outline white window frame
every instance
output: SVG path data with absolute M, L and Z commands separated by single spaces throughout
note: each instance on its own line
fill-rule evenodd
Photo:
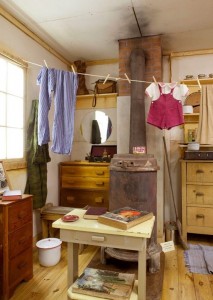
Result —
M 13 55 L 9 55 L 7 52 L 7 55 L 4 55 L 4 51 L 3 54 L 0 50 L 0 58 L 5 60 L 10 63 L 16 65 L 22 69 L 23 71 L 23 127 L 21 128 L 23 131 L 23 146 L 22 144 L 23 150 L 22 157 L 8 157 L 7 150 L 6 153 L 6 157 L 0 157 L 0 160 L 9 161 L 11 160 L 18 161 L 22 160 L 21 161 L 26 159 L 26 126 L 25 122 L 26 106 L 26 65 L 21 63 L 19 58 L 16 59 Z M 9 94 L 6 90 L 6 94 L 8 95 Z M 1 73 L 1 69 L 0 71 Z

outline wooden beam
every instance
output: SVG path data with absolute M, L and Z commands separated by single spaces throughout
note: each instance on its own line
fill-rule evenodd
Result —
M 0 7 L 0 15 L 4 17 L 4 18 L 15 26 L 35 41 L 49 52 L 52 54 L 68 66 L 70 66 L 72 63 L 67 60 L 59 53 L 51 47 L 44 41 L 32 31 L 17 19 L 8 12 L 1 6 Z
M 180 57 L 187 56 L 202 55 L 213 54 L 213 49 L 206 49 L 202 50 L 193 50 L 189 51 L 175 52 L 171 52 L 170 55 L 172 57 Z
M 99 65 L 110 64 L 114 64 L 118 63 L 119 59 L 118 58 L 114 58 L 112 59 L 96 60 L 90 61 L 86 61 L 86 65 L 88 66 Z
M 28 64 L 25 62 L 20 58 L 12 54 L 1 48 L 0 49 L 0 54 L 7 58 L 8 58 L 13 61 L 22 66 L 27 67 L 28 67 Z

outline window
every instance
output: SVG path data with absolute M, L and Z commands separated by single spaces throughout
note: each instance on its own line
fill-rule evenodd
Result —
M 0 159 L 4 159 L 23 158 L 24 154 L 24 68 L 1 56 L 0 57 Z

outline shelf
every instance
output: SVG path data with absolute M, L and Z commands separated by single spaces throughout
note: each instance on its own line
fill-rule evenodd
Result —
M 213 145 L 207 144 L 200 144 L 200 148 L 213 148 Z M 179 147 L 183 148 L 187 148 L 188 144 L 187 143 L 183 143 L 178 145 L 180 146 Z
M 188 85 L 193 85 L 197 86 L 198 84 L 198 80 L 196 79 L 192 79 L 186 80 L 187 79 L 181 81 L 181 83 Z M 199 79 L 199 81 L 201 85 L 204 84 L 213 84 L 213 78 L 206 78 L 204 79 Z
M 107 94 L 97 94 L 96 97 L 96 105 L 94 108 L 92 105 L 94 97 L 94 94 L 80 95 L 77 96 L 76 107 L 77 111 L 79 109 L 90 109 L 92 108 L 97 109 L 116 108 L 117 106 L 117 93 L 109 93 Z

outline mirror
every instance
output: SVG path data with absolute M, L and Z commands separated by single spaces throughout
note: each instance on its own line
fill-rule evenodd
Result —
M 109 117 L 104 112 L 100 111 L 92 111 L 85 116 L 81 124 L 81 128 L 80 128 L 82 136 L 83 136 L 86 141 L 92 144 L 101 144 L 107 141 L 107 140 L 111 134 L 112 130 L 112 123 Z

